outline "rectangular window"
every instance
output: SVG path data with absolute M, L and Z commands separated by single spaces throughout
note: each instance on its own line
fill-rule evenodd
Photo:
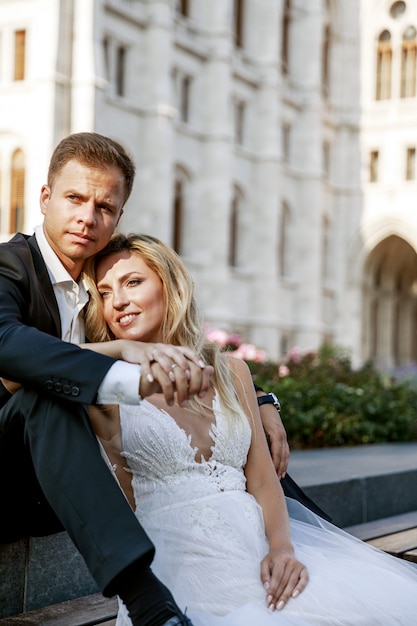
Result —
M 102 42 L 103 56 L 104 60 L 104 64 L 105 78 L 109 81 L 111 76 L 110 69 L 110 41 L 109 37 L 105 36 Z
M 243 0 L 234 0 L 234 27 L 235 45 L 240 48 L 243 47 L 243 25 L 244 13 Z
M 406 163 L 406 180 L 415 180 L 416 176 L 416 149 L 413 147 L 407 148 Z
M 390 47 L 381 45 L 378 50 L 377 59 L 376 90 L 376 99 L 380 100 L 391 99 L 391 73 L 392 53 Z
M 291 130 L 291 126 L 288 124 L 284 124 L 282 128 L 282 142 L 283 162 L 288 164 L 290 160 L 290 150 Z
M 236 101 L 235 104 L 235 142 L 239 145 L 243 145 L 244 141 L 245 115 L 245 111 L 246 107 L 244 102 L 240 101 Z
M 402 55 L 401 78 L 401 98 L 411 97 L 415 97 L 416 93 L 416 57 L 417 49 L 415 43 L 409 44 L 408 42 L 403 44 Z
M 126 49 L 122 46 L 117 47 L 116 60 L 116 94 L 121 97 L 125 95 L 125 77 Z
M 323 145 L 323 172 L 325 179 L 329 179 L 330 173 L 330 147 L 329 143 L 325 142 Z
M 289 41 L 290 17 L 290 0 L 285 0 L 284 8 L 283 12 L 282 31 L 281 54 L 281 66 L 283 74 L 286 75 L 288 72 Z
M 184 16 L 184 17 L 188 17 L 189 15 L 189 1 L 187 0 L 176 0 L 175 4 L 175 8 L 177 13 Z
M 180 99 L 179 106 L 180 117 L 181 121 L 186 123 L 189 122 L 190 88 L 191 82 L 191 78 L 188 76 L 182 76 L 180 83 L 180 91 L 179 95 Z
M 379 151 L 371 151 L 370 156 L 370 169 L 369 178 L 370 182 L 377 182 L 378 180 Z
M 25 60 L 26 38 L 26 31 L 24 30 L 15 31 L 15 33 L 14 68 L 14 81 L 20 81 L 25 79 Z

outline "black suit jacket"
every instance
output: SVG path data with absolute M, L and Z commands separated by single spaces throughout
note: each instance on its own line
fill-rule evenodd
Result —
M 74 420 L 80 403 L 87 405 L 95 401 L 98 387 L 114 360 L 60 340 L 61 326 L 58 307 L 46 266 L 40 253 L 35 237 L 18 234 L 9 242 L 0 244 L 0 376 L 22 383 L 26 390 L 32 389 L 41 396 L 74 402 Z M 24 425 L 20 416 L 22 401 L 19 393 L 12 397 L 0 383 L 0 497 L 7 513 L 0 521 L 0 542 L 13 541 L 21 536 L 46 534 L 59 531 L 62 527 L 43 495 L 34 471 L 32 452 L 28 449 Z M 60 455 L 64 459 L 66 440 L 65 432 L 56 445 L 61 446 Z M 62 420 L 62 404 L 56 404 L 55 415 L 57 420 Z M 67 464 L 79 462 L 76 447 Z
M 113 359 L 60 340 L 61 327 L 58 308 L 46 266 L 41 255 L 34 236 L 29 237 L 18 233 L 10 242 L 0 244 L 0 376 L 23 383 L 25 387 L 31 387 L 41 392 L 84 404 L 93 404 L 96 398 L 97 390 L 109 368 L 114 363 Z M 9 397 L 3 388 L 0 393 L 0 403 L 4 403 Z

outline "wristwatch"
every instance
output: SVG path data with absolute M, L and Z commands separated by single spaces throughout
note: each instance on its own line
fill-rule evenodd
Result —
M 258 406 L 262 406 L 264 404 L 273 404 L 279 413 L 281 410 L 281 405 L 277 397 L 274 393 L 271 392 L 263 396 L 258 397 L 257 396 Z

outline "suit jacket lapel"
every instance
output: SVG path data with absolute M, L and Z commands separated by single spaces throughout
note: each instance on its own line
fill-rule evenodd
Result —
M 53 321 L 56 327 L 56 336 L 61 338 L 61 324 L 58 306 L 45 262 L 44 261 L 34 235 L 28 238 L 28 243 L 32 251 L 32 256 L 41 294 L 45 302 L 45 305 L 50 313 Z

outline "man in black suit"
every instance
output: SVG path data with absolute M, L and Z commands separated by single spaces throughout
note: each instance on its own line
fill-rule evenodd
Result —
M 134 626 L 171 626 L 191 624 L 178 608 L 168 589 L 154 576 L 150 568 L 154 549 L 102 459 L 86 408 L 88 404 L 119 403 L 137 404 L 141 398 L 161 390 L 169 403 L 186 400 L 196 394 L 205 395 L 211 373 L 195 353 L 171 346 L 118 342 L 82 349 L 77 345 L 84 340 L 82 310 L 88 298 L 81 275 L 84 261 L 105 246 L 118 223 L 132 188 L 135 169 L 130 157 L 118 143 L 95 133 L 77 133 L 62 140 L 52 155 L 46 184 L 41 188 L 40 203 L 44 221 L 31 237 L 19 233 L 10 241 L 0 245 L 0 376 L 22 386 L 11 396 L 2 388 L 0 395 L 0 462 L 2 515 L 0 521 L 0 542 L 11 542 L 26 536 L 44 535 L 66 529 L 84 558 L 93 576 L 106 596 L 117 594 L 125 601 Z M 171 367 L 179 366 L 174 377 Z

